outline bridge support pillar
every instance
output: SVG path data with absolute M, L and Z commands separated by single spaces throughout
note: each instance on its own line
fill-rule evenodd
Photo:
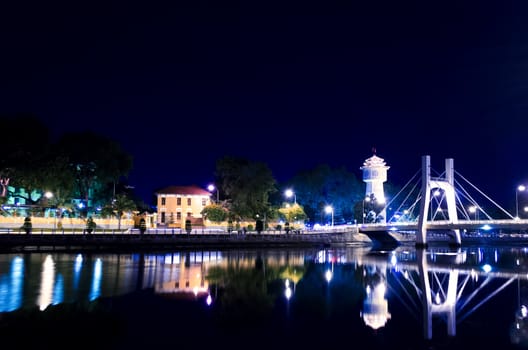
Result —
M 457 216 L 455 195 L 454 182 L 454 172 L 453 159 L 446 159 L 445 165 L 446 169 L 445 174 L 445 178 L 439 178 L 431 179 L 430 156 L 422 156 L 422 182 L 420 208 L 420 216 L 418 220 L 418 228 L 416 236 L 416 246 L 427 246 L 427 226 L 429 211 L 431 208 L 431 191 L 435 189 L 439 189 L 443 190 L 443 195 L 447 205 L 447 212 L 450 223 L 456 224 L 458 220 Z M 450 230 L 448 235 L 452 241 L 451 244 L 457 245 L 461 245 L 460 229 Z
M 427 238 L 427 220 L 429 208 L 430 196 L 430 156 L 427 155 L 422 157 L 422 169 L 421 190 L 420 211 L 420 215 L 418 219 L 418 229 L 416 235 L 416 246 L 425 247 L 427 244 L 426 236 Z

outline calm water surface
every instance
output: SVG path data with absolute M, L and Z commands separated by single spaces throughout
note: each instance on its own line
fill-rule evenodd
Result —
M 528 304 L 528 251 L 522 247 L 477 247 L 416 249 L 412 246 L 402 246 L 390 251 L 373 251 L 364 247 L 313 249 L 218 250 L 115 254 L 101 253 L 82 254 L 53 252 L 0 255 L 0 344 L 56 349 L 82 345 L 99 349 L 208 348 L 321 348 L 416 349 L 528 349 L 527 309 L 523 306 Z

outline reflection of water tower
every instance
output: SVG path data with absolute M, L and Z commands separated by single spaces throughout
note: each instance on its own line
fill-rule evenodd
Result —
M 366 184 L 366 190 L 365 197 L 375 201 L 375 203 L 371 203 L 374 207 L 379 206 L 385 207 L 385 198 L 383 184 L 387 179 L 387 171 L 390 167 L 386 165 L 385 160 L 375 155 L 375 148 L 373 151 L 373 156 L 365 160 L 362 167 L 359 168 L 363 171 L 363 180 Z M 386 222 L 386 210 L 384 209 L 378 213 L 377 221 L 382 222 Z
M 385 297 L 385 293 L 387 288 L 386 281 L 386 277 L 383 269 L 377 270 L 375 267 L 373 271 L 365 271 L 366 275 L 367 284 L 365 288 L 366 294 L 363 303 L 363 310 L 360 314 L 366 325 L 376 330 L 384 326 L 391 317 L 391 315 L 388 310 L 388 301 Z

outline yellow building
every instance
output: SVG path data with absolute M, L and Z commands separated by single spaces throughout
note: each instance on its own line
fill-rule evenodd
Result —
M 204 225 L 201 213 L 204 207 L 211 204 L 211 193 L 197 186 L 171 186 L 158 190 L 155 194 L 157 198 L 157 222 L 158 226 L 185 228 L 185 220 L 189 219 L 194 227 Z

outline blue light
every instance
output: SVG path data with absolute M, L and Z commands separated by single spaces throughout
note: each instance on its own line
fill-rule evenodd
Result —
M 17 256 L 12 260 L 9 275 L 0 277 L 0 312 L 7 312 L 16 310 L 21 306 L 22 302 L 24 268 L 23 259 Z
M 491 271 L 492 269 L 492 267 L 488 264 L 486 264 L 482 266 L 483 271 L 487 273 Z
M 101 293 L 102 275 L 102 260 L 99 258 L 95 261 L 94 266 L 94 270 L 93 272 L 91 288 L 89 296 L 89 300 L 92 301 L 99 297 Z
M 54 289 L 53 291 L 52 304 L 55 305 L 62 303 L 64 300 L 64 280 L 62 275 L 58 273 L 55 283 Z

